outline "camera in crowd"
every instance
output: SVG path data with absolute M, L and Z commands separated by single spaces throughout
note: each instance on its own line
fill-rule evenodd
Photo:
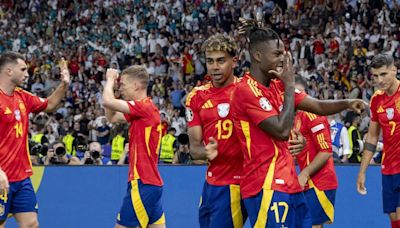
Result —
M 101 153 L 100 152 L 95 150 L 91 150 L 90 152 L 89 150 L 90 156 L 88 159 L 87 157 L 84 164 L 94 164 L 95 160 L 99 159 L 101 157 Z
M 30 140 L 29 139 L 28 145 L 29 143 L 29 147 L 30 155 L 35 156 L 46 156 L 48 149 L 48 144 L 46 143 L 43 144 L 35 142 L 36 141 Z

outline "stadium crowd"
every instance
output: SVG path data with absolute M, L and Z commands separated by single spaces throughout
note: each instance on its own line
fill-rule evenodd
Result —
M 0 54 L 8 50 L 23 53 L 28 62 L 30 77 L 25 87 L 34 94 L 45 97 L 55 89 L 59 82 L 59 70 L 58 65 L 63 58 L 67 61 L 72 79 L 66 98 L 56 113 L 49 115 L 42 113 L 31 118 L 31 151 L 34 163 L 57 164 L 124 164 L 126 160 L 127 125 L 108 124 L 102 107 L 102 93 L 105 82 L 105 72 L 107 68 L 123 69 L 131 64 L 144 64 L 151 77 L 148 93 L 160 110 L 164 135 L 172 135 L 180 142 L 173 144 L 176 157 L 160 160 L 166 163 L 197 163 L 190 159 L 186 134 L 185 107 L 186 95 L 196 86 L 207 80 L 204 55 L 201 51 L 201 44 L 210 34 L 225 33 L 234 36 L 240 47 L 239 60 L 235 73 L 240 77 L 250 66 L 250 57 L 245 45 L 246 41 L 237 34 L 238 17 L 253 18 L 265 21 L 265 25 L 277 31 L 288 50 L 292 52 L 296 73 L 308 81 L 310 95 L 322 99 L 359 98 L 369 102 L 375 89 L 367 65 L 376 53 L 387 53 L 399 60 L 400 54 L 399 43 L 400 1 L 394 0 L 377 1 L 359 0 L 327 0 L 247 1 L 243 0 L 213 1 L 145 0 L 63 1 L 51 0 L 13 1 L 1 1 L 0 14 Z M 330 117 L 332 136 L 336 162 L 359 162 L 360 142 L 368 129 L 369 115 L 365 113 L 359 116 L 354 113 L 345 112 Z M 63 141 L 65 149 L 58 149 Z M 375 158 L 375 162 L 380 162 L 379 154 Z M 337 127 L 342 124 L 346 127 Z

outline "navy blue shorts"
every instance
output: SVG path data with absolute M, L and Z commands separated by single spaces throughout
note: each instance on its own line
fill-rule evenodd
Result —
M 400 206 L 400 174 L 388 175 L 383 175 L 382 173 L 382 189 L 383 207 L 384 213 L 391 213 L 396 212 L 396 208 Z
M 117 217 L 117 223 L 123 226 L 130 227 L 147 227 L 148 224 L 165 224 L 165 217 L 162 206 L 162 194 L 163 188 L 159 186 L 144 184 L 139 180 L 134 180 L 129 182 L 126 194 L 123 201 L 120 211 Z
M 9 185 L 10 185 L 9 192 L 6 194 L 0 195 L 0 220 L 6 220 L 8 214 L 13 214 L 25 212 L 38 212 L 38 208 L 36 196 L 31 182 L 30 177 L 23 180 L 16 182 L 10 182 Z
M 199 222 L 201 228 L 241 228 L 247 218 L 247 213 L 245 210 L 243 202 L 240 196 L 240 185 L 229 185 L 219 186 L 211 185 L 205 182 L 203 189 L 201 200 L 199 207 Z
M 311 216 L 306 203 L 305 198 L 303 193 L 290 194 L 271 190 L 266 190 L 264 189 L 256 195 L 243 200 L 248 213 L 251 225 L 253 227 L 262 228 L 260 227 L 277 228 L 287 227 L 294 228 L 312 228 L 312 223 Z
M 306 200 L 312 219 L 312 225 L 318 225 L 326 223 L 333 223 L 334 219 L 334 208 L 335 202 L 336 190 L 327 190 L 323 191 L 318 189 L 315 187 L 304 192 Z

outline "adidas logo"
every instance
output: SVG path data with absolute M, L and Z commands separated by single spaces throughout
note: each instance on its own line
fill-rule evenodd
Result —
M 380 107 L 378 108 L 377 113 L 383 113 L 384 111 L 384 110 L 382 106 L 378 106 Z
M 207 100 L 203 105 L 201 108 L 204 109 L 209 109 L 214 107 L 211 101 L 209 100 Z
M 12 113 L 10 109 L 7 107 L 4 113 L 6 115 L 11 114 Z

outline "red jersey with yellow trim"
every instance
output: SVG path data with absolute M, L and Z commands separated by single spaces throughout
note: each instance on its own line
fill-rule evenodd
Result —
M 244 156 L 244 162 L 241 186 L 241 191 L 243 198 L 248 198 L 257 194 L 263 189 L 270 189 L 291 194 L 303 191 L 298 182 L 294 160 L 288 149 L 288 142 L 276 139 L 257 126 L 264 120 L 270 117 L 278 115 L 283 107 L 284 84 L 279 80 L 271 80 L 269 87 L 265 87 L 252 78 L 249 74 L 246 74 L 242 80 L 237 84 L 232 97 L 232 114 L 234 118 L 234 124 Z M 295 97 L 295 105 L 297 106 L 308 94 L 296 90 Z
M 145 184 L 149 184 L 157 186 L 162 186 L 163 182 L 159 173 L 157 165 L 158 163 L 158 156 L 161 138 L 162 128 L 159 111 L 150 98 L 146 98 L 141 100 L 127 102 L 130 109 L 130 114 L 124 114 L 126 120 L 130 123 L 129 134 L 129 175 L 128 177 L 129 181 L 140 179 Z
M 400 86 L 394 95 L 388 96 L 384 91 L 380 90 L 376 91 L 372 98 L 370 102 L 371 116 L 371 121 L 378 122 L 382 130 L 383 141 L 384 147 L 383 146 L 382 165 L 382 174 L 389 175 L 396 174 L 400 173 L 400 105 Z
M 29 113 L 37 113 L 46 109 L 48 103 L 47 99 L 40 98 L 20 88 L 16 88 L 11 96 L 9 96 L 0 90 L 0 167 L 7 175 L 9 182 L 16 182 L 27 178 L 33 174 L 28 148 Z
M 203 140 L 206 146 L 209 141 L 209 137 L 214 137 L 218 143 L 218 154 L 216 158 L 210 162 L 207 172 L 206 179 L 209 184 L 221 186 L 221 185 L 240 184 L 240 179 L 242 171 L 243 161 L 243 157 L 237 137 L 234 131 L 233 122 L 230 110 L 231 95 L 239 79 L 235 78 L 234 82 L 227 86 L 222 88 L 214 88 L 211 82 L 199 87 L 194 88 L 192 92 L 188 95 L 186 103 L 186 115 L 189 127 L 198 126 L 202 126 Z
M 320 116 L 304 111 L 298 111 L 295 118 L 294 128 L 300 131 L 307 141 L 305 148 L 301 153 L 297 155 L 297 160 L 301 170 L 308 166 L 314 159 L 318 153 L 328 153 L 332 155 L 332 145 L 330 131 L 330 126 L 326 117 L 324 116 Z M 330 190 L 337 189 L 338 184 L 334 166 L 333 158 L 331 156 L 325 165 L 311 177 L 312 184 L 307 184 L 305 187 L 306 190 L 314 185 L 320 190 Z

